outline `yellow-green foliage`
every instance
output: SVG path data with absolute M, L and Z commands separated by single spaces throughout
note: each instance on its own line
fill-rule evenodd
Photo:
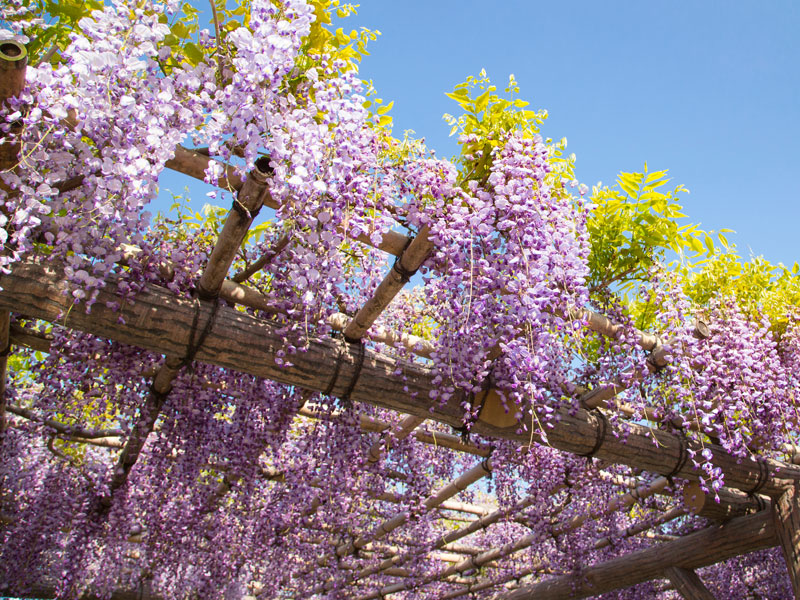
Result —
M 796 262 L 791 270 L 781 264 L 775 265 L 761 257 L 755 257 L 745 262 L 732 247 L 726 251 L 716 253 L 704 264 L 702 270 L 687 275 L 685 290 L 690 297 L 700 308 L 716 297 L 735 298 L 739 307 L 753 318 L 757 318 L 761 313 L 769 318 L 773 331 L 778 335 L 782 334 L 790 317 L 797 314 L 800 304 L 800 266 Z

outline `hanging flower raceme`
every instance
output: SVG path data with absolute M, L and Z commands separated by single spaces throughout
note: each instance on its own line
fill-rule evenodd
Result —
M 426 282 L 432 317 L 438 324 L 438 347 L 434 358 L 439 388 L 435 396 L 443 402 L 457 392 L 468 396 L 481 393 L 491 373 L 492 385 L 502 391 L 508 410 L 521 419 L 523 407 L 531 405 L 546 416 L 569 389 L 571 350 L 570 335 L 580 327 L 568 318 L 570 308 L 586 304 L 585 278 L 588 246 L 582 210 L 562 188 L 553 188 L 547 147 L 540 138 L 530 139 L 517 132 L 509 134 L 495 156 L 486 182 L 469 181 L 464 191 L 456 186 L 451 175 L 446 190 L 424 181 L 428 199 L 411 205 L 408 218 L 415 225 L 428 225 L 436 249 L 429 268 L 438 276 Z M 465 402 L 468 423 L 475 408 Z

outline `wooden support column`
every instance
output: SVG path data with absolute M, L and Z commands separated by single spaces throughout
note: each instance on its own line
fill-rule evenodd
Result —
M 774 502 L 772 514 L 774 525 L 792 584 L 795 600 L 800 600 L 800 484 L 796 483 Z
M 677 567 L 668 567 L 664 573 L 681 596 L 687 600 L 715 600 L 714 596 L 707 588 L 694 570 Z
M 9 100 L 20 95 L 24 87 L 27 62 L 27 52 L 25 46 L 13 40 L 5 40 L 0 45 L 0 108 L 5 108 Z M 9 310 L 0 310 L 0 440 L 5 432 L 6 426 L 6 401 L 5 396 L 7 381 L 7 359 L 10 348 L 9 332 L 10 314 Z M 0 144 L 0 172 L 14 169 L 17 163 L 20 143 L 15 140 Z M 2 136 L 16 135 L 22 131 L 22 122 L 13 123 L 8 133 Z M 4 185 L 0 179 L 0 189 L 7 189 Z

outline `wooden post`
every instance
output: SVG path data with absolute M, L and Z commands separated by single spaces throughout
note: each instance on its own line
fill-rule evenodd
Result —
M 27 62 L 27 52 L 25 46 L 13 40 L 5 40 L 0 45 L 0 108 L 6 108 L 7 101 L 20 95 L 24 87 Z M 1 310 L 0 315 L 0 440 L 3 436 L 6 428 L 6 402 L 5 397 L 7 373 L 7 358 L 10 347 L 9 333 L 10 315 L 9 310 Z M 0 144 L 0 172 L 13 169 L 17 163 L 20 144 L 18 139 Z M 6 135 L 16 136 L 22 130 L 22 122 L 18 121 L 12 125 L 10 130 Z M 0 188 L 6 189 L 5 185 L 0 180 Z
M 25 46 L 13 40 L 0 41 L 0 108 L 5 108 L 8 100 L 19 96 L 24 88 L 27 62 L 27 52 Z M 18 140 L 0 144 L 0 171 L 11 169 L 16 165 L 20 145 Z M 16 136 L 22 129 L 22 122 L 18 121 L 11 124 L 11 130 L 2 136 Z
M 677 567 L 670 567 L 665 570 L 664 574 L 670 581 L 683 598 L 687 600 L 715 600 L 713 595 L 707 588 L 694 570 Z
M 774 502 L 772 514 L 774 525 L 787 567 L 793 588 L 795 600 L 800 600 L 800 486 L 796 483 Z

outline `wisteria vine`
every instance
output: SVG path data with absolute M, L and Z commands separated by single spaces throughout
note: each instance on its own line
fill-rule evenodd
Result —
M 658 516 L 681 505 L 682 482 L 566 454 L 548 446 L 548 432 L 565 412 L 576 414 L 587 394 L 613 382 L 620 391 L 600 407 L 614 425 L 630 419 L 677 432 L 699 445 L 688 458 L 711 496 L 726 484 L 707 447 L 715 444 L 736 457 L 789 458 L 796 453 L 800 283 L 790 272 L 760 282 L 766 301 L 752 302 L 753 285 L 713 286 L 681 264 L 672 269 L 656 250 L 619 272 L 642 273 L 632 300 L 625 280 L 592 272 L 601 245 L 594 212 L 606 196 L 576 185 L 571 161 L 509 100 L 469 105 L 468 86 L 455 95 L 484 129 L 461 124 L 461 158 L 438 159 L 419 142 L 394 140 L 381 115 L 369 112 L 369 90 L 352 62 L 353 49 L 325 27 L 337 10 L 346 15 L 353 8 L 320 0 L 253 0 L 246 11 L 190 39 L 179 2 L 121 0 L 91 8 L 43 60 L 28 65 L 23 93 L 2 105 L 2 144 L 19 144 L 18 160 L 0 173 L 0 272 L 7 274 L 28 261 L 57 265 L 78 310 L 91 310 L 100 290 L 113 283 L 122 295 L 110 304 L 117 309 L 150 284 L 190 299 L 221 227 L 211 219 L 193 223 L 183 212 L 152 221 L 147 206 L 159 193 L 164 170 L 183 144 L 208 157 L 205 181 L 220 188 L 214 200 L 235 203 L 230 172 L 245 180 L 257 164 L 268 164 L 269 215 L 242 247 L 232 267 L 262 299 L 262 308 L 245 308 L 283 336 L 276 363 L 287 368 L 312 339 L 334 336 L 335 317 L 351 318 L 373 296 L 387 268 L 379 246 L 392 229 L 433 242 L 419 279 L 382 313 L 362 343 L 402 365 L 414 361 L 432 376 L 431 408 L 457 401 L 464 413 L 459 431 L 429 420 L 400 436 L 394 412 L 192 361 L 179 371 L 138 460 L 119 489 L 110 489 L 118 454 L 129 440 L 165 356 L 15 314 L 13 324 L 46 347 L 12 348 L 7 423 L 0 431 L 0 593 L 21 593 L 45 585 L 63 599 L 145 589 L 170 598 L 272 597 L 397 598 L 494 597 L 498 589 L 563 574 L 580 577 L 583 567 L 643 548 L 657 540 L 680 535 L 706 523 L 692 514 L 664 522 Z M 711 589 L 734 598 L 791 597 L 777 552 L 743 556 L 700 571 Z M 53 26 L 23 0 L 13 0 L 2 7 L 3 38 L 27 43 Z M 526 448 L 475 434 L 490 389 L 496 393 L 517 434 L 530 436 Z M 491 474 L 447 504 L 429 500 L 452 481 L 483 463 Z M 604 598 L 674 598 L 661 583 L 649 582 Z M 620 325 L 612 337 L 589 330 L 586 313 L 604 312 Z M 639 347 L 643 329 L 660 336 L 652 352 Z

